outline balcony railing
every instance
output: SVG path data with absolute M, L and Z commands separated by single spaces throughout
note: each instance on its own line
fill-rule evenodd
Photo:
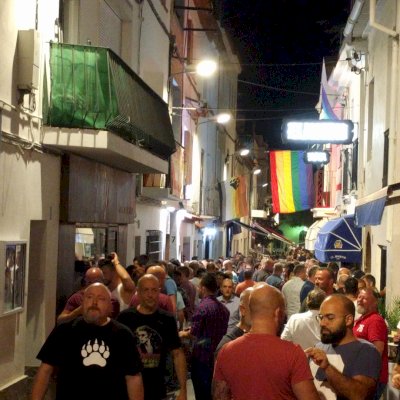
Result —
M 45 125 L 70 128 L 105 130 L 111 131 L 129 142 L 142 147 L 165 160 L 175 151 L 175 143 L 167 104 L 148 86 L 114 53 L 110 49 L 88 46 L 54 43 L 50 43 L 50 87 L 48 91 L 49 95 L 44 101 Z

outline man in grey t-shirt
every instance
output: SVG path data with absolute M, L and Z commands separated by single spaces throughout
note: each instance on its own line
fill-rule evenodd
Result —
M 314 376 L 314 382 L 322 398 L 329 400 L 334 399 L 342 400 L 353 398 L 367 399 L 373 396 L 379 375 L 381 363 L 379 354 L 375 347 L 368 342 L 356 338 L 353 334 L 354 315 L 355 311 L 354 303 L 343 295 L 339 294 L 333 294 L 325 299 L 321 305 L 319 318 L 321 331 L 321 343 L 305 351 L 312 361 L 310 366 Z

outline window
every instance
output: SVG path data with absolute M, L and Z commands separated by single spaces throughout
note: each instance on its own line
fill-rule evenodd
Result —
M 182 110 L 177 109 L 172 115 L 172 125 L 175 141 L 181 144 L 182 142 Z M 175 80 L 173 80 L 171 85 L 172 107 L 182 107 L 182 95 L 181 90 Z
M 383 159 L 382 180 L 382 187 L 386 187 L 388 184 L 388 176 L 389 156 L 389 130 L 384 131 L 384 142 Z
M 135 236 L 135 257 L 139 257 L 141 254 L 141 236 Z
M 358 151 L 359 145 L 358 140 L 359 139 L 355 140 L 353 144 L 352 157 L 352 168 L 351 185 L 351 189 L 353 190 L 357 190 L 358 184 L 358 179 L 357 181 L 358 173 Z
M 368 129 L 367 134 L 368 132 L 367 147 L 367 161 L 371 160 L 372 156 L 373 136 L 373 125 L 374 117 L 373 119 L 374 109 L 374 80 L 372 80 L 369 85 L 368 102 Z
M 176 14 L 181 26 L 184 27 L 184 11 L 186 10 L 179 8 L 181 7 L 185 7 L 185 0 L 174 0 L 174 6 L 175 14 Z
M 146 233 L 146 253 L 149 257 L 149 261 L 156 261 L 161 259 L 161 236 L 162 232 L 158 230 L 147 230 Z

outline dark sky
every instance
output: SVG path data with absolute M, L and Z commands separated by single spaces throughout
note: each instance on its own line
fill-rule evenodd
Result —
M 242 72 L 238 79 L 256 84 L 256 85 L 239 82 L 238 109 L 248 111 L 238 112 L 238 119 L 246 118 L 246 132 L 251 132 L 254 122 L 256 133 L 263 134 L 271 149 L 283 147 L 280 140 L 280 129 L 283 117 L 318 118 L 314 108 L 319 98 L 322 57 L 337 57 L 343 37 L 342 33 L 351 9 L 351 0 L 333 0 L 329 1 L 313 0 L 223 0 L 222 24 L 232 38 L 242 65 Z M 263 86 L 268 86 L 285 90 L 275 90 Z

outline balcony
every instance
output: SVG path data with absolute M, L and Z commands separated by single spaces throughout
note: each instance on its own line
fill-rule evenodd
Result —
M 130 172 L 143 173 L 168 173 L 168 158 L 175 152 L 175 143 L 167 104 L 150 88 L 115 54 L 110 49 L 88 46 L 50 43 L 50 88 L 44 87 L 45 96 L 43 102 L 44 126 L 43 145 L 72 153 Z

